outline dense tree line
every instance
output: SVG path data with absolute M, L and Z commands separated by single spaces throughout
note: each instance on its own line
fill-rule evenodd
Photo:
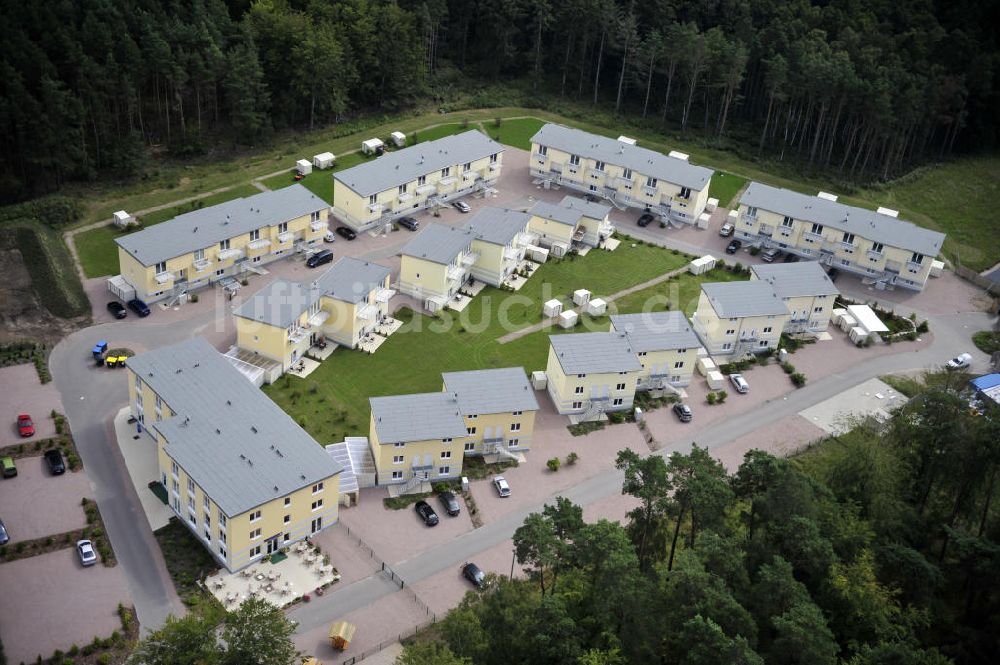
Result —
M 562 498 L 527 518 L 514 537 L 518 559 L 529 567 L 530 580 L 493 579 L 487 591 L 471 594 L 438 626 L 439 642 L 411 647 L 400 662 L 406 665 L 507 665 L 514 662 L 536 665 L 719 665 L 935 665 L 993 663 L 1000 644 L 1000 517 L 995 504 L 1000 466 L 1000 408 L 975 416 L 958 387 L 969 378 L 960 374 L 936 375 L 934 384 L 887 421 L 863 420 L 848 434 L 828 440 L 803 456 L 789 460 L 752 450 L 732 477 L 705 449 L 644 458 L 626 449 L 617 458 L 624 475 L 623 492 L 639 500 L 625 526 L 607 521 L 584 523 L 581 508 Z
M 59 187 L 62 181 L 133 173 L 145 150 L 165 148 L 180 156 L 224 141 L 255 145 L 274 131 L 334 123 L 343 114 L 404 107 L 469 86 L 513 82 L 528 89 L 518 101 L 542 105 L 557 96 L 643 118 L 650 125 L 731 141 L 757 153 L 842 173 L 845 179 L 885 178 L 954 149 L 992 147 L 997 139 L 997 2 L 911 0 L 903 3 L 880 0 L 365 0 L 110 0 L 27 2 L 0 0 L 4 39 L 0 43 L 0 200 L 12 200 Z

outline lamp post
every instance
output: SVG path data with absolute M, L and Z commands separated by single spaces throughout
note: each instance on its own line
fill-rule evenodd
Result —
M 516 548 L 512 548 L 512 557 L 509 581 L 512 581 L 514 569 L 514 566 L 516 558 Z

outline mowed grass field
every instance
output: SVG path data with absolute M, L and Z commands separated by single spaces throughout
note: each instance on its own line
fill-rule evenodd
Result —
M 571 304 L 573 291 L 582 287 L 591 290 L 595 297 L 608 296 L 684 265 L 691 258 L 656 247 L 625 242 L 614 252 L 594 250 L 584 257 L 568 258 L 543 265 L 517 293 L 487 287 L 461 314 L 447 311 L 437 317 L 427 317 L 405 309 L 395 314 L 405 325 L 372 355 L 347 349 L 339 349 L 306 379 L 284 377 L 264 391 L 321 443 L 337 442 L 347 435 L 366 435 L 369 423 L 368 397 L 441 390 L 441 372 L 520 365 L 528 372 L 546 368 L 549 334 L 609 330 L 609 315 L 598 317 L 581 316 L 581 322 L 574 330 L 552 329 L 532 332 L 502 345 L 497 338 L 542 321 L 542 303 L 554 297 Z M 686 307 L 696 300 L 699 282 L 746 278 L 719 270 L 696 278 L 685 275 L 623 297 L 619 302 L 609 304 L 609 312 L 663 311 L 669 299 L 671 308 Z
M 720 207 L 729 208 L 736 206 L 735 198 L 736 194 L 749 182 L 746 178 L 721 171 L 717 171 L 712 178 L 709 189 L 709 198 L 716 198 L 719 202 Z
M 123 232 L 113 225 L 109 225 L 88 230 L 75 235 L 74 240 L 78 255 L 86 277 L 90 278 L 118 274 L 119 268 L 116 238 L 126 234 L 136 232 L 134 227 Z M 261 192 L 257 188 L 247 183 L 238 185 L 231 189 L 180 205 L 167 208 L 141 216 L 140 220 L 145 227 L 161 223 L 182 214 L 235 199 L 252 195 Z

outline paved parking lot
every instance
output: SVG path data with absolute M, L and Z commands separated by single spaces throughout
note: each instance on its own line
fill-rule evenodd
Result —
M 0 515 L 3 519 L 14 543 L 69 531 L 86 526 L 86 518 L 81 503 L 83 497 L 93 495 L 89 480 L 84 471 L 68 472 L 59 476 L 51 476 L 43 459 L 39 456 L 17 459 L 18 477 L 0 480 Z
M 35 367 L 32 363 L 0 368 L 0 385 L 5 387 L 0 393 L 0 413 L 4 423 L 0 428 L 0 446 L 22 443 L 29 444 L 36 440 L 55 436 L 55 424 L 50 415 L 52 411 L 63 412 L 62 403 L 54 383 L 41 384 Z M 33 417 L 36 433 L 32 438 L 22 438 L 19 434 L 16 422 L 16 416 L 25 412 Z
M 122 627 L 116 610 L 119 603 L 129 604 L 126 582 L 120 567 L 108 568 L 100 564 L 87 568 L 81 567 L 74 548 L 70 548 L 0 565 L 0 585 L 6 599 L 0 605 L 0 633 L 8 663 L 32 662 L 40 655 L 47 659 L 57 648 L 65 652 L 74 644 L 82 646 L 91 642 L 95 636 L 106 637 Z
M 888 417 L 891 411 L 906 403 L 907 398 L 879 379 L 875 378 L 867 381 L 800 412 L 800 416 L 826 433 L 837 434 L 850 429 L 851 418 L 869 415 L 884 418 Z

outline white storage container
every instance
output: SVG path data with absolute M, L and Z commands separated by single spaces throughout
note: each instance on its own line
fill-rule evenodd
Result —
M 847 314 L 847 310 L 844 308 L 833 308 L 831 315 L 831 323 L 834 325 L 839 327 L 842 318 Z
M 594 298 L 587 303 L 587 313 L 592 316 L 602 316 L 606 310 L 606 302 L 600 298 Z
M 557 299 L 552 299 L 543 304 L 543 315 L 546 317 L 554 317 L 559 315 L 562 311 L 563 304 Z
M 547 388 L 547 376 L 545 372 L 540 370 L 532 371 L 531 381 L 532 385 L 535 390 L 542 390 Z
M 574 310 L 559 313 L 559 324 L 561 328 L 568 329 L 574 327 L 578 321 L 578 315 Z
M 842 331 L 846 333 L 850 331 L 850 329 L 854 328 L 857 324 L 856 320 L 851 316 L 845 313 L 841 318 L 839 325 Z
M 717 371 L 717 367 L 714 361 L 711 358 L 707 357 L 699 357 L 696 363 L 696 368 L 701 375 L 707 377 L 710 372 Z
M 726 385 L 725 378 L 722 373 L 716 370 L 717 371 L 710 371 L 706 376 L 708 387 L 712 390 L 718 390 L 723 388 Z
M 296 161 L 296 170 L 299 174 L 304 175 L 309 175 L 312 171 L 312 164 L 309 160 L 301 159 Z
M 573 297 L 573 302 L 577 305 L 585 305 L 590 299 L 591 294 L 589 290 L 583 289 L 579 289 L 574 292 Z
M 709 198 L 707 202 L 706 209 L 709 213 L 714 212 L 717 208 L 719 204 L 719 200 L 716 198 Z

